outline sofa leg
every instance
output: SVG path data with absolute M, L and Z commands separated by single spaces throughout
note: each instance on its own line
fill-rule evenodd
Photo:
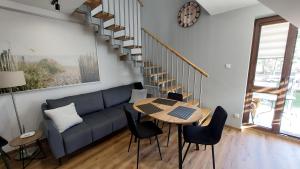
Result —
M 63 165 L 62 164 L 62 158 L 59 158 L 58 161 L 59 166 Z

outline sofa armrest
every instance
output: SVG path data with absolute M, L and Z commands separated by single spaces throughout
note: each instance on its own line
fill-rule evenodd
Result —
M 47 138 L 48 142 L 48 143 L 53 154 L 56 159 L 60 158 L 66 155 L 65 154 L 65 153 L 63 140 L 61 135 L 55 126 L 52 120 L 44 120 L 43 123 L 44 128 L 44 132 Z

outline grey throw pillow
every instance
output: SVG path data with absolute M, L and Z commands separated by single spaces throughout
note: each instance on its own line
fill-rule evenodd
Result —
M 132 89 L 132 93 L 131 98 L 129 102 L 130 103 L 134 103 L 141 99 L 143 99 L 147 98 L 147 89 L 139 89 L 141 90 L 136 89 Z

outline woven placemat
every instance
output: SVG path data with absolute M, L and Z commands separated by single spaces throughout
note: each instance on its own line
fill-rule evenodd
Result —
M 169 113 L 168 114 L 175 117 L 186 120 L 196 111 L 196 109 L 180 106 L 179 106 Z
M 137 106 L 137 107 L 145 113 L 147 114 L 151 114 L 156 113 L 162 111 L 163 111 L 163 110 L 156 106 L 150 103 L 146 103 L 148 104 L 145 104 Z
M 176 104 L 177 102 L 178 101 L 168 99 L 159 98 L 157 99 L 153 100 L 155 101 L 151 101 L 154 103 L 161 104 L 169 106 L 172 106 Z

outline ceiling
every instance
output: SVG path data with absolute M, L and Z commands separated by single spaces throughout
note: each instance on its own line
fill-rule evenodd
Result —
M 11 0 L 9 1 L 13 1 L 27 5 L 32 6 L 49 10 L 55 11 L 54 7 L 51 4 L 51 0 Z M 75 11 L 75 9 L 79 7 L 85 0 L 59 0 L 59 3 L 61 7 L 61 12 L 66 13 L 64 14 L 69 14 Z
M 298 0 L 259 0 L 260 2 L 274 11 L 279 15 L 287 20 L 299 28 L 300 28 L 300 11 L 299 9 L 300 5 L 300 1 Z
M 201 6 L 207 10 L 210 15 L 214 15 L 230 11 L 232 10 L 241 8 L 257 4 L 260 3 L 256 0 L 196 0 Z

